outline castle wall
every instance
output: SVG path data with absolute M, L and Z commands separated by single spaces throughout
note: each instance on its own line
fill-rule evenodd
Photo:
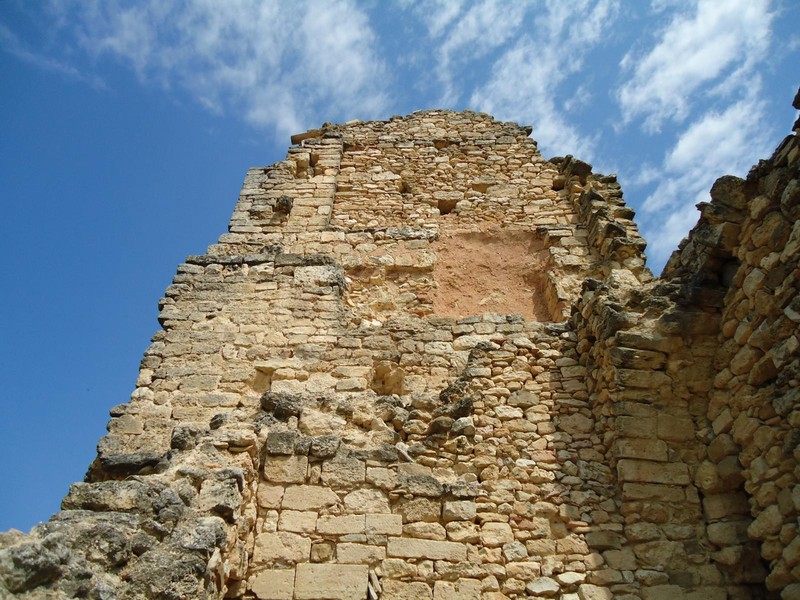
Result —
M 472 112 L 426 111 L 384 122 L 331 125 L 296 136 L 284 162 L 249 170 L 227 232 L 201 256 L 188 257 L 161 301 L 160 330 L 145 354 L 132 400 L 115 408 L 86 482 L 73 485 L 58 515 L 26 535 L 11 532 L 0 537 L 0 573 L 10 594 L 33 598 L 46 589 L 56 597 L 304 599 L 505 598 L 758 598 L 783 588 L 785 598 L 797 597 L 797 365 L 797 138 L 792 138 L 746 182 L 719 183 L 698 227 L 656 281 L 644 265 L 644 245 L 614 177 L 599 175 L 573 156 L 544 161 L 526 129 Z

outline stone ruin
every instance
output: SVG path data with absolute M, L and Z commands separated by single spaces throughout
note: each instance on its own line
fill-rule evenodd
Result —
M 593 173 L 590 165 L 570 156 L 545 161 L 525 128 L 473 112 L 424 111 L 386 121 L 325 126 L 293 137 L 285 162 L 249 170 L 227 232 L 203 255 L 186 258 L 160 304 L 161 329 L 146 352 L 130 402 L 116 406 L 85 481 L 72 485 L 59 513 L 29 533 L 0 533 L 0 596 L 14 598 L 341 600 L 502 600 L 514 598 L 700 600 L 800 597 L 800 264 L 800 120 L 772 157 L 753 167 L 746 179 L 729 176 L 716 180 L 698 223 L 656 279 L 645 266 L 644 245 L 615 177 Z

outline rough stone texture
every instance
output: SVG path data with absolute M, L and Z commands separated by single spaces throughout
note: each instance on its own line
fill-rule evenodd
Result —
M 383 122 L 330 125 L 294 137 L 285 162 L 249 170 L 227 232 L 203 255 L 186 258 L 160 305 L 161 329 L 146 352 L 131 401 L 116 407 L 85 482 L 73 485 L 56 516 L 26 533 L 0 533 L 0 595 L 24 598 L 265 598 L 500 599 L 531 597 L 592 600 L 615 598 L 798 598 L 800 587 L 800 375 L 800 145 L 796 131 L 743 179 L 722 176 L 714 185 L 699 221 L 657 279 L 645 268 L 644 245 L 614 176 L 602 176 L 574 157 L 543 159 L 525 128 L 471 112 L 425 111 Z

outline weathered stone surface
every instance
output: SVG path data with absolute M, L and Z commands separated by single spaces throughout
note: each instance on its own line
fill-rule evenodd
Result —
M 260 572 L 250 580 L 250 588 L 259 600 L 292 600 L 294 596 L 295 569 L 285 569 L 283 570 L 269 570 Z
M 389 538 L 387 549 L 387 555 L 391 557 L 397 557 L 423 559 L 440 560 L 461 561 L 466 560 L 466 547 L 462 544 L 454 542 L 399 538 Z
M 300 600 L 317 600 L 323 598 L 333 600 L 363 600 L 366 596 L 368 576 L 368 566 L 362 565 L 318 564 L 305 563 L 297 565 L 297 572 L 295 584 L 295 599 Z
M 318 510 L 337 504 L 339 501 L 339 496 L 329 488 L 321 486 L 299 485 L 285 488 L 281 504 L 282 508 L 301 511 Z
M 85 483 L 73 485 L 58 515 L 29 534 L 0 534 L 0 596 L 118 598 L 410 598 L 499 600 L 524 596 L 600 600 L 616 597 L 714 599 L 776 589 L 791 598 L 800 580 L 797 515 L 800 511 L 797 301 L 800 141 L 793 134 L 743 179 L 718 179 L 699 221 L 656 280 L 645 266 L 644 245 L 615 177 L 601 175 L 571 156 L 544 161 L 526 129 L 474 112 L 424 111 L 382 122 L 330 125 L 297 137 L 284 162 L 249 170 L 228 231 L 202 256 L 190 257 L 180 268 L 161 305 L 162 326 L 145 356 L 131 401 L 116 406 Z

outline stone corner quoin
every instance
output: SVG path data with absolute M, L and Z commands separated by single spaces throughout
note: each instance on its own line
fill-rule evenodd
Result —
M 571 156 L 544 160 L 526 128 L 474 112 L 423 111 L 385 121 L 329 125 L 294 136 L 285 161 L 248 171 L 227 231 L 204 255 L 187 257 L 160 302 L 160 329 L 145 354 L 131 401 L 115 407 L 85 482 L 73 484 L 58 513 L 29 532 L 0 533 L 0 597 L 291 600 L 497 600 L 532 597 L 571 600 L 800 598 L 800 181 L 800 125 L 743 179 L 726 175 L 717 180 L 695 226 L 656 279 L 645 266 L 644 244 L 616 179 Z

